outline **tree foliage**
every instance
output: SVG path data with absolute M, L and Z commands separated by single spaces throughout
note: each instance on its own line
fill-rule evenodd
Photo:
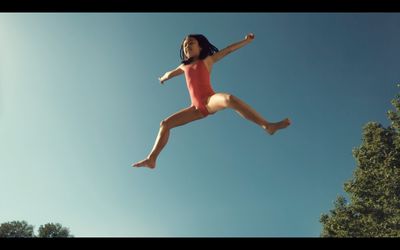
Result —
M 43 238 L 70 237 L 74 237 L 70 233 L 69 229 L 64 227 L 58 223 L 48 223 L 39 227 L 39 235 L 37 236 L 35 235 L 33 226 L 28 224 L 26 221 L 12 221 L 10 222 L 5 222 L 0 225 L 0 238 L 28 238 L 39 237 Z
M 33 226 L 28 224 L 26 221 L 12 221 L 10 222 L 2 223 L 0 226 L 0 237 L 13 238 L 23 238 L 34 237 L 34 233 Z
M 353 150 L 353 155 L 356 160 L 356 168 L 351 179 L 344 184 L 344 191 L 349 194 L 350 202 L 347 202 L 343 196 L 339 196 L 335 202 L 334 209 L 328 213 L 321 216 L 320 221 L 323 225 L 323 230 L 320 236 L 327 237 L 400 237 L 400 95 L 391 101 L 395 109 L 388 111 L 387 115 L 391 125 L 386 128 L 380 124 L 375 122 L 369 122 L 363 127 L 362 144 Z
M 53 224 L 55 223 L 48 223 L 39 227 L 39 232 L 38 237 L 45 238 L 57 238 L 64 237 L 62 238 L 72 237 L 68 228 L 64 227 L 59 223 Z

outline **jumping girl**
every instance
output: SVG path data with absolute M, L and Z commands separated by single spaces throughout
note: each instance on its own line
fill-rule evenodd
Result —
M 227 93 L 215 93 L 211 85 L 210 76 L 212 70 L 213 64 L 232 52 L 252 42 L 255 38 L 254 34 L 250 33 L 243 40 L 230 45 L 220 51 L 213 45 L 208 40 L 205 36 L 198 34 L 191 34 L 185 37 L 181 45 L 180 54 L 182 60 L 180 65 L 175 69 L 165 73 L 159 80 L 161 84 L 170 79 L 181 74 L 185 74 L 186 81 L 192 104 L 191 106 L 180 111 L 172 115 L 161 122 L 159 132 L 154 145 L 149 155 L 145 159 L 131 165 L 137 167 L 147 167 L 154 169 L 156 165 L 156 161 L 161 151 L 167 143 L 171 129 L 206 117 L 226 108 L 233 109 L 244 118 L 249 120 L 257 124 L 269 134 L 273 135 L 277 130 L 285 128 L 291 123 L 288 118 L 276 123 L 269 122 L 248 105 L 237 97 Z

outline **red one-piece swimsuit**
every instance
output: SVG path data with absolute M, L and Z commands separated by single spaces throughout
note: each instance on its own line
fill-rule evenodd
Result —
M 207 99 L 215 93 L 211 86 L 210 79 L 210 74 L 203 60 L 197 60 L 195 63 L 184 65 L 183 68 L 185 75 L 187 86 L 190 96 L 192 102 L 191 106 L 195 106 L 204 116 L 208 116 L 210 114 L 207 109 L 206 106 Z

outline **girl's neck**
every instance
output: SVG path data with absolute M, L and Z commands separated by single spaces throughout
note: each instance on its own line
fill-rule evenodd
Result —
M 199 60 L 200 60 L 198 56 L 194 57 L 191 58 L 191 62 L 195 62 Z

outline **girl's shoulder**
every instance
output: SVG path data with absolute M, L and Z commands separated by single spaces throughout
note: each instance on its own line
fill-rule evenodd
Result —
M 179 69 L 184 70 L 184 69 L 186 65 L 183 63 L 181 63 L 178 67 Z
M 211 70 L 213 66 L 213 61 L 211 56 L 207 56 L 207 57 L 203 59 L 203 61 L 205 65 L 209 72 L 211 72 Z
M 209 54 L 207 57 L 202 60 L 208 65 L 212 64 L 212 58 Z

